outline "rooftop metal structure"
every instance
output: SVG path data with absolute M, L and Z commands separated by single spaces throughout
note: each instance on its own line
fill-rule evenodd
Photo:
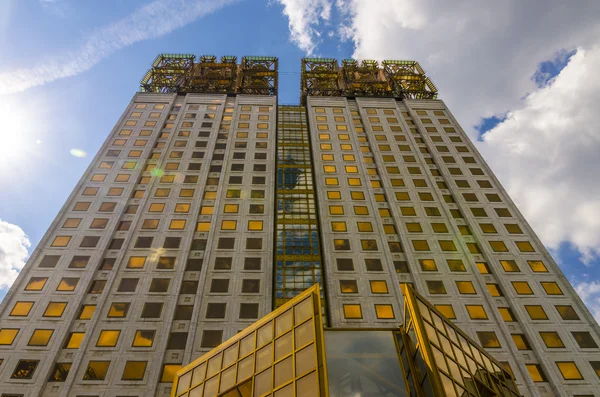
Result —
M 301 69 L 301 103 L 305 102 L 306 96 L 310 95 L 314 96 L 383 97 L 392 97 L 404 99 L 436 99 L 438 90 L 417 61 L 389 60 L 382 61 L 381 68 L 377 61 L 371 60 L 365 60 L 361 62 L 351 59 L 344 59 L 340 68 L 336 59 L 328 58 L 303 58 Z
M 142 92 L 164 93 L 211 93 L 234 94 L 276 95 L 278 84 L 278 57 L 269 57 L 244 56 L 238 65 L 236 56 L 224 56 L 218 61 L 215 55 L 203 55 L 198 58 L 192 54 L 159 54 L 140 82 L 140 88 Z

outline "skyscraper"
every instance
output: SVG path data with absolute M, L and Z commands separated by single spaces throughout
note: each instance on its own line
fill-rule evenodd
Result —
M 161 54 L 141 81 L 141 92 L 137 92 L 0 306 L 0 391 L 3 396 L 169 396 L 175 372 L 315 284 L 320 284 L 322 323 L 333 329 L 395 329 L 403 322 L 403 286 L 410 285 L 514 374 L 520 392 L 527 396 L 600 396 L 600 328 L 450 112 L 417 62 L 407 61 L 343 61 L 341 66 L 333 59 L 304 59 L 302 63 L 301 106 L 277 105 L 277 59 L 272 57 L 217 58 Z

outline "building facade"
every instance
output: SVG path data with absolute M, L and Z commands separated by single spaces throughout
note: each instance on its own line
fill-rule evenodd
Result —
M 169 396 L 176 371 L 222 343 L 315 284 L 319 284 L 322 320 L 327 329 L 387 329 L 399 327 L 405 318 L 403 288 L 410 285 L 512 373 L 524 396 L 600 396 L 600 328 L 444 103 L 436 98 L 436 89 L 416 62 L 400 61 L 366 62 L 305 59 L 302 63 L 301 106 L 285 106 L 277 104 L 277 59 L 269 57 L 220 58 L 161 54 L 141 81 L 142 90 L 133 98 L 0 305 L 0 396 Z

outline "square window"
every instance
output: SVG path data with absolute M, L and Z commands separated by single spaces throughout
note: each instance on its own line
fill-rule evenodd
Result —
M 562 362 L 555 362 L 564 379 L 567 380 L 582 380 L 583 377 L 574 361 L 564 361 Z
M 466 308 L 470 318 L 474 320 L 487 320 L 488 318 L 487 314 L 484 307 L 481 305 L 465 305 Z
M 141 318 L 160 318 L 163 306 L 163 303 L 159 302 L 148 302 L 144 304 L 141 315 Z
M 362 314 L 361 305 L 359 304 L 345 304 L 343 305 L 344 317 L 346 319 L 362 319 Z
M 353 262 L 351 258 L 336 258 L 337 270 L 340 271 L 354 271 L 354 269 Z
M 104 380 L 108 371 L 109 366 L 111 361 L 89 361 L 88 366 L 83 376 L 83 380 Z
M 388 304 L 377 304 L 373 305 L 375 306 L 376 315 L 378 319 L 394 319 L 395 317 L 392 305 Z
M 479 340 L 482 347 L 487 348 L 501 348 L 500 342 L 499 341 L 494 331 L 478 331 L 477 334 Z
M 47 346 L 54 331 L 50 329 L 35 329 L 30 338 L 28 342 L 28 346 Z
M 525 308 L 527 312 L 532 320 L 548 320 L 548 317 L 545 311 L 541 305 L 525 305 Z
M 569 305 L 556 305 L 555 307 L 559 314 L 563 320 L 578 320 L 580 319 L 573 307 Z
M 443 281 L 439 280 L 427 280 L 426 283 L 428 290 L 430 294 L 446 294 L 447 292 L 445 287 Z
M 386 281 L 384 280 L 372 280 L 369 282 L 370 284 L 371 293 L 376 294 L 385 294 L 389 293 L 388 287 Z
M 13 379 L 32 379 L 35 371 L 39 363 L 39 360 L 19 360 L 10 378 Z
M 206 318 L 225 318 L 226 308 L 226 303 L 208 303 L 206 313 Z

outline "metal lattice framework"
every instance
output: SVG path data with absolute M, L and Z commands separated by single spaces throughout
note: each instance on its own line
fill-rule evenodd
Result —
M 437 95 L 437 88 L 426 75 L 417 61 L 387 60 L 381 62 L 381 68 L 377 61 L 371 60 L 363 60 L 360 64 L 357 60 L 349 59 L 343 60 L 341 69 L 336 59 L 328 58 L 303 58 L 302 62 L 301 79 L 301 102 L 304 103 L 306 96 L 342 96 L 391 97 L 406 99 L 435 99 Z
M 274 57 L 243 57 L 241 66 L 237 64 L 237 56 L 222 56 L 219 62 L 215 55 L 203 55 L 196 62 L 196 56 L 191 54 L 159 54 L 149 70 L 140 81 L 140 87 L 142 92 L 167 93 L 212 93 L 233 94 L 242 93 L 246 94 L 277 95 L 278 73 L 278 59 Z
M 382 62 L 384 74 L 394 91 L 395 96 L 410 99 L 435 99 L 437 96 L 437 88 L 426 75 L 419 63 L 415 61 L 404 61 L 386 60 Z
M 239 92 L 244 94 L 267 95 L 276 95 L 278 82 L 278 59 L 274 57 L 257 57 L 243 56 L 241 66 L 241 78 L 239 86 Z
M 337 61 L 331 58 L 302 58 L 302 65 L 301 90 L 302 96 L 310 95 L 323 96 L 338 96 L 343 95 L 342 83 L 339 69 Z

